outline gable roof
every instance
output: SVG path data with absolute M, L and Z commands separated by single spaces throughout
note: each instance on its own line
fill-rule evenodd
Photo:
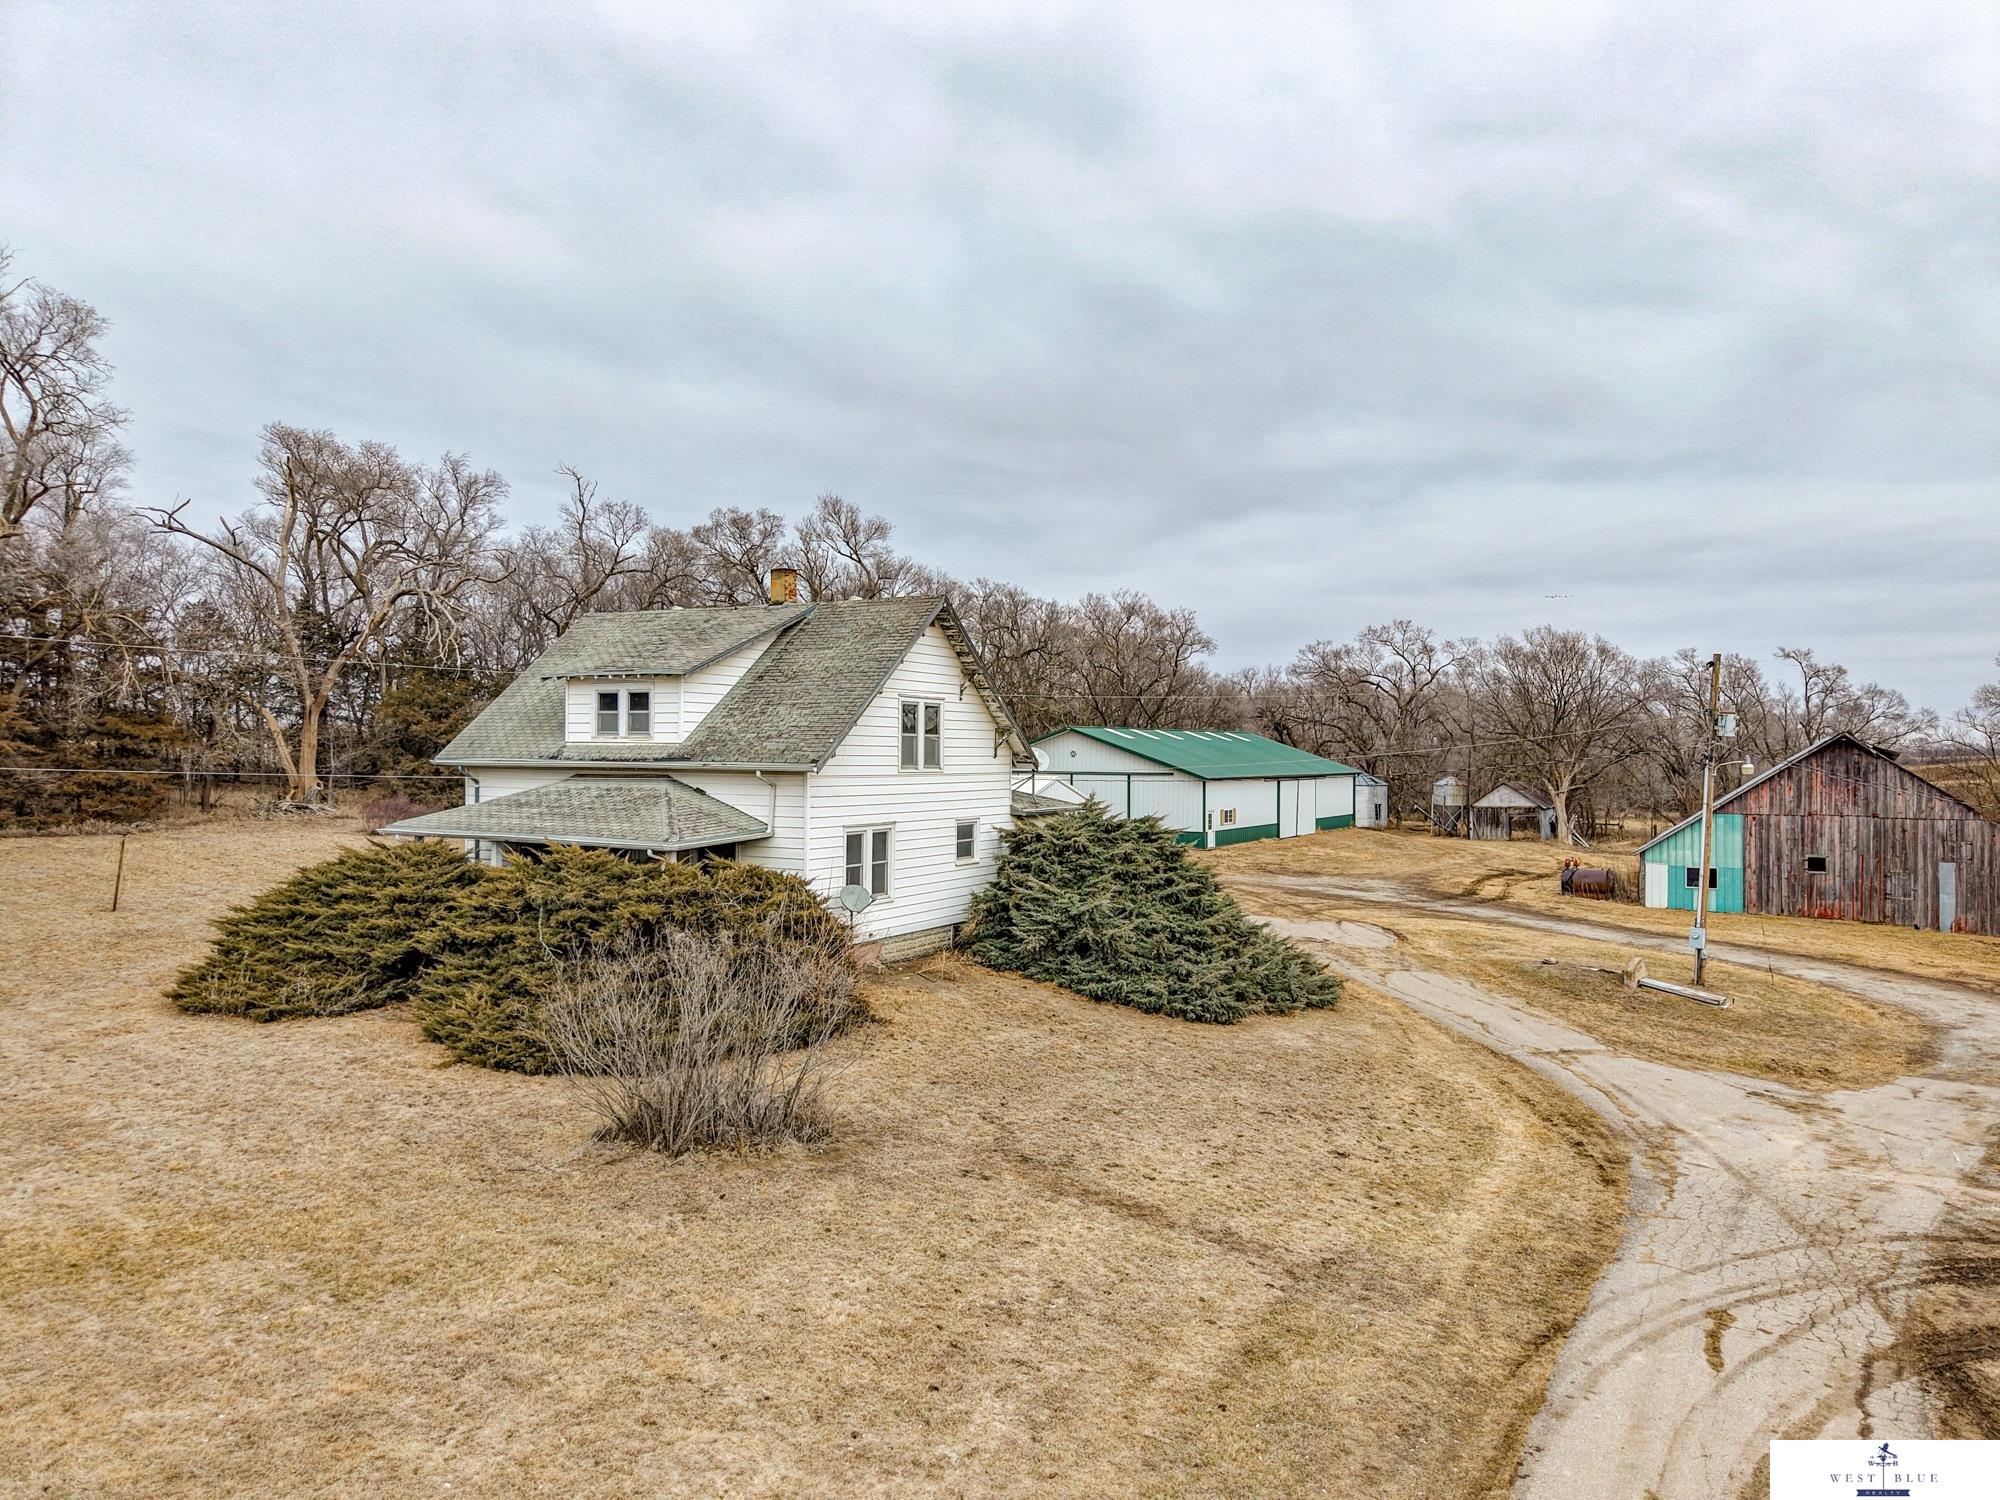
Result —
M 1529 807 L 1552 811 L 1555 805 L 1545 796 L 1536 790 L 1511 782 L 1501 782 L 1471 805 L 1478 808 Z M 1519 802 L 1495 801 L 1504 792 L 1512 792 Z
M 1358 775 L 1356 768 L 1253 733 L 1229 730 L 1178 730 L 1122 728 L 1073 725 L 1040 737 L 1036 743 L 1062 733 L 1074 733 L 1204 780 Z
M 640 612 L 640 616 L 585 616 L 584 620 L 642 619 L 623 639 L 599 626 L 578 635 L 581 620 L 536 660 L 434 758 L 439 764 L 462 765 L 535 763 L 816 771 L 831 757 L 903 658 L 933 623 L 941 627 L 998 724 L 1025 748 L 1026 737 L 994 689 L 954 610 L 939 596 L 822 602 L 798 607 L 743 606 L 732 609 Z M 641 660 L 643 651 L 680 651 L 687 657 L 733 637 L 720 656 L 772 633 L 778 635 L 682 743 L 566 741 L 564 719 L 565 677 L 591 675 L 606 661 Z M 730 630 L 701 617 L 734 614 L 746 618 Z M 691 617 L 685 635 L 669 641 L 681 617 Z
M 401 820 L 378 831 L 391 834 L 665 850 L 691 849 L 763 837 L 771 831 L 764 822 L 670 776 L 624 778 L 580 775 L 482 802 Z
M 1847 731 L 1837 731 L 1762 772 L 1716 800 L 1713 811 L 1721 813 L 1733 802 L 1834 745 L 1844 743 L 1880 760 L 1909 776 L 1942 799 L 1955 803 L 1977 817 L 1985 818 L 1975 807 L 1900 764 L 1896 756 L 1872 745 Z M 1638 851 L 1640 855 L 1698 821 L 1701 815 L 1697 812 L 1685 818 L 1641 845 Z
M 681 676 L 700 669 L 800 618 L 808 606 L 793 604 L 772 606 L 729 606 L 587 614 L 577 618 L 552 649 L 534 665 L 544 677 L 587 677 L 637 675 Z

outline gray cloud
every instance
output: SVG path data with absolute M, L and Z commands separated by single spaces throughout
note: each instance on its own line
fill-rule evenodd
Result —
M 1130 585 L 1199 609 L 1234 665 L 1397 614 L 1486 635 L 1547 621 L 1596 627 L 1639 652 L 1811 644 L 1943 708 L 1960 702 L 2000 648 L 2000 433 L 1996 429 L 2000 23 L 1984 5 L 1166 7 L 606 7 L 155 7 L 16 4 L 0 59 L 0 128 L 10 145 L 4 235 L 28 268 L 107 311 L 145 497 L 241 504 L 260 422 L 276 417 L 392 440 L 419 454 L 461 448 L 510 475 L 521 520 L 553 507 L 560 461 L 682 523 L 721 503 L 797 508 L 824 486 L 897 520 L 903 545 L 937 565 L 1057 592 Z

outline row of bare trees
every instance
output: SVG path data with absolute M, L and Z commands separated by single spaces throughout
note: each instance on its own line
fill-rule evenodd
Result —
M 499 687 L 584 612 L 760 602 L 773 566 L 796 568 L 808 599 L 948 593 L 1030 733 L 1071 722 L 1249 728 L 1359 764 L 1387 780 L 1398 812 L 1420 816 L 1436 777 L 1453 771 L 1480 788 L 1511 778 L 1543 792 L 1567 828 L 1618 808 L 1671 816 L 1689 807 L 1699 781 L 1706 661 L 1694 651 L 1642 661 L 1597 637 L 1543 626 L 1490 642 L 1445 637 L 1406 619 L 1368 627 L 1350 641 L 1314 641 L 1282 668 L 1219 673 L 1196 614 L 1126 590 L 1057 601 L 990 578 L 956 581 L 896 551 L 891 523 L 829 493 L 799 515 L 723 507 L 685 528 L 668 524 L 568 467 L 554 522 L 504 530 L 505 481 L 459 454 L 416 463 L 388 446 L 275 422 L 262 432 L 257 485 L 241 506 L 125 504 L 124 412 L 109 402 L 102 319 L 86 304 L 28 280 L 8 280 L 0 258 L 0 817 L 138 816 L 161 785 L 129 776 L 136 769 L 178 774 L 205 789 L 213 772 L 269 774 L 297 804 L 320 801 L 330 778 L 435 776 L 426 759 Z M 1765 765 L 1838 728 L 1900 746 L 1937 748 L 1989 766 L 2000 795 L 2000 684 L 1945 724 L 1807 649 L 1784 648 L 1768 663 L 1728 657 L 1723 698 L 1743 726 L 1735 747 Z
M 1698 795 L 1706 736 L 1708 661 L 1691 648 L 1666 658 L 1640 660 L 1598 636 L 1542 626 L 1490 643 L 1444 637 L 1410 620 L 1368 627 L 1349 642 L 1318 641 L 1304 648 L 1286 670 L 1259 681 L 1250 699 L 1253 718 L 1265 733 L 1356 763 L 1388 782 L 1392 804 L 1403 817 L 1424 817 L 1439 776 L 1460 775 L 1478 793 L 1505 779 L 1544 795 L 1557 809 L 1559 836 L 1614 809 L 1676 817 L 1691 809 Z M 1943 724 L 1892 689 L 1853 680 L 1847 669 L 1798 646 L 1777 650 L 1768 672 L 1752 657 L 1725 657 L 1722 707 L 1739 719 L 1725 783 L 1742 778 L 1741 764 L 1764 767 L 1842 729 L 1891 748 L 1950 755 L 1955 737 L 1974 743 L 1996 714 L 1976 707 Z

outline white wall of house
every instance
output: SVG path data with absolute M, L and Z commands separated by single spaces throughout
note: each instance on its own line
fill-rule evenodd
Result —
M 490 801 L 502 796 L 543 786 L 574 774 L 574 767 L 550 766 L 530 767 L 479 767 L 467 773 L 466 804 Z
M 680 704 L 679 739 L 692 734 L 701 721 L 737 683 L 759 658 L 778 638 L 774 635 L 768 635 L 684 677 Z
M 933 625 L 912 648 L 864 712 L 851 733 L 806 790 L 810 842 L 806 854 L 809 881 L 830 900 L 845 882 L 845 845 L 847 832 L 885 827 L 891 830 L 890 890 L 856 919 L 855 934 L 859 941 L 918 932 L 966 920 L 973 895 L 990 880 L 997 864 L 1000 831 L 1011 825 L 1012 756 L 986 703 L 967 679 L 960 659 L 942 630 Z M 899 765 L 900 708 L 905 698 L 941 703 L 942 767 L 937 770 L 904 770 Z M 976 823 L 973 859 L 960 862 L 955 853 L 956 824 L 962 820 Z
M 565 689 L 565 740 L 571 742 L 588 741 L 600 738 L 596 730 L 596 696 L 601 691 L 646 691 L 651 693 L 651 734 L 639 738 L 671 742 L 677 737 L 675 731 L 682 680 L 674 677 L 661 678 L 569 679 Z M 625 701 L 621 696 L 621 730 Z
M 770 836 L 738 845 L 738 859 L 803 876 L 806 872 L 806 776 L 802 773 L 765 773 L 761 780 L 754 772 L 674 771 L 673 778 L 699 789 L 767 824 L 773 830 Z

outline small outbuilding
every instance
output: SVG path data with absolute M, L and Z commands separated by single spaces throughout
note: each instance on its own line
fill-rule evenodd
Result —
M 1893 755 L 1842 732 L 1830 736 L 1720 798 L 1715 805 L 1709 880 L 1711 910 L 1886 923 L 1965 933 L 2000 935 L 2000 825 L 1901 765 Z M 1700 876 L 1700 817 L 1695 815 L 1660 834 L 1640 850 L 1645 905 L 1692 910 Z
M 1502 783 L 1472 804 L 1470 810 L 1470 837 L 1479 840 L 1508 840 L 1525 830 L 1530 837 L 1545 841 L 1556 838 L 1556 812 L 1552 803 L 1539 793 L 1508 783 Z
M 1359 827 L 1386 828 L 1388 823 L 1388 785 L 1383 779 L 1365 772 L 1359 772 L 1355 779 L 1355 825 Z
M 1266 838 L 1290 837 L 1355 824 L 1357 768 L 1244 731 L 1068 726 L 1037 739 L 1033 745 L 1048 761 L 1037 782 L 1051 778 L 1092 796 L 1120 817 L 1157 816 L 1185 842 L 1211 847 Z

